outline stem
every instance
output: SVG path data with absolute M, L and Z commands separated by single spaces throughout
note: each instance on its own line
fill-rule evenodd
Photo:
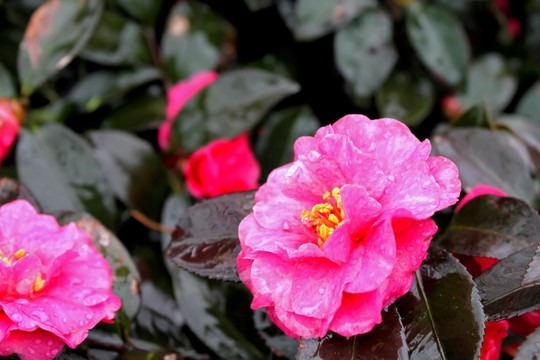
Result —
M 139 211 L 135 209 L 132 209 L 130 213 L 133 218 L 134 218 L 148 228 L 159 232 L 168 234 L 172 234 L 174 230 L 173 229 L 156 222 L 150 219 L 145 215 Z

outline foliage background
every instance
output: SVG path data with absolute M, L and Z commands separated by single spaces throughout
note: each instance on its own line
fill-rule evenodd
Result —
M 442 358 L 471 359 L 477 357 L 485 319 L 505 319 L 540 307 L 537 273 L 527 271 L 535 263 L 538 241 L 533 230 L 525 233 L 509 220 L 497 231 L 519 239 L 508 246 L 502 239 L 485 238 L 475 247 L 467 240 L 515 215 L 533 229 L 538 227 L 538 174 L 540 170 L 540 64 L 540 2 L 417 0 L 198 0 L 173 2 L 169 0 L 0 0 L 0 97 L 18 99 L 25 110 L 24 125 L 15 147 L 0 169 L 2 202 L 19 197 L 29 199 L 44 212 L 54 214 L 61 222 L 76 221 L 96 238 L 116 273 L 115 291 L 125 303 L 115 325 L 100 325 L 78 349 L 64 351 L 58 358 L 136 359 L 159 358 L 211 359 L 338 358 L 344 353 L 361 354 L 380 338 L 396 339 L 385 358 Z M 446 319 L 431 317 L 431 329 L 407 321 L 404 308 L 416 317 L 429 312 L 411 303 L 418 294 L 410 293 L 385 315 L 386 328 L 352 342 L 330 337 L 318 343 L 303 343 L 297 355 L 298 342 L 283 335 L 267 319 L 264 312 L 249 310 L 250 295 L 241 284 L 215 280 L 219 271 L 203 251 L 191 258 L 173 257 L 174 262 L 206 278 L 180 269 L 161 256 L 171 238 L 151 221 L 173 228 L 178 224 L 205 242 L 216 232 L 203 233 L 197 211 L 208 214 L 211 228 L 225 227 L 233 240 L 236 224 L 249 208 L 249 194 L 222 198 L 183 212 L 198 201 L 187 193 L 177 162 L 215 138 L 234 136 L 249 130 L 254 150 L 262 168 L 261 184 L 272 169 L 291 160 L 293 140 L 350 113 L 401 119 L 420 139 L 431 138 L 435 153 L 449 157 L 458 165 L 465 191 L 480 183 L 499 187 L 512 198 L 503 204 L 484 199 L 470 204 L 470 217 L 455 217 L 450 210 L 437 215 L 441 235 L 435 242 L 453 252 L 503 259 L 517 252 L 524 256 L 510 265 L 520 274 L 505 280 L 509 287 L 490 294 L 447 252 L 435 250 L 422 269 L 425 281 L 434 268 L 449 282 L 432 286 L 424 297 L 455 318 L 469 318 L 472 323 L 442 325 Z M 171 149 L 161 152 L 155 135 L 165 116 L 167 89 L 201 69 L 219 71 L 220 79 L 189 102 L 176 119 Z M 230 261 L 234 255 L 218 237 L 208 246 Z M 443 305 L 432 296 L 449 295 L 458 287 L 463 292 L 449 304 Z M 461 344 L 457 354 L 453 335 L 467 328 L 475 333 L 457 340 Z M 524 346 L 520 359 L 531 359 L 535 350 Z M 459 234 L 465 220 L 474 231 Z M 414 342 L 415 331 L 426 339 L 421 345 Z M 186 240 L 177 231 L 174 238 Z

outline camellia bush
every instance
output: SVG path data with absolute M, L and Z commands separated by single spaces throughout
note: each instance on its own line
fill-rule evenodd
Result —
M 197 360 L 323 359 L 455 360 L 538 359 L 540 344 L 540 1 L 477 0 L 0 0 L 0 358 L 30 360 L 130 359 Z

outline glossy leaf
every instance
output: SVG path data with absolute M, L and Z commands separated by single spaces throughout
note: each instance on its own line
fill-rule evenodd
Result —
M 135 131 L 158 128 L 160 124 L 164 121 L 165 117 L 166 100 L 164 96 L 142 96 L 135 99 L 120 106 L 110 113 L 105 119 L 102 124 L 102 128 L 109 129 L 114 129 L 128 131 Z
M 184 269 L 199 275 L 217 279 L 239 281 L 236 266 L 236 258 L 241 249 L 238 237 L 238 226 L 241 220 L 251 212 L 254 204 L 254 191 L 227 194 L 200 202 L 189 208 L 179 220 L 166 256 L 176 265 Z
M 184 1 L 175 5 L 170 13 L 161 45 L 164 64 L 168 76 L 174 82 L 186 79 L 197 71 L 215 69 L 220 59 L 220 54 L 227 40 L 225 36 L 230 29 L 228 24 L 205 4 L 195 1 Z
M 49 0 L 36 10 L 27 26 L 23 41 L 20 45 L 18 56 L 18 69 L 23 95 L 30 95 L 40 84 L 71 62 L 84 46 L 92 34 L 101 14 L 103 7 L 103 0 Z
M 0 179 L 0 206 L 16 200 L 22 199 L 28 201 L 39 213 L 41 210 L 36 200 L 27 187 L 15 180 L 4 177 Z
M 262 168 L 262 178 L 265 178 L 273 169 L 290 162 L 294 161 L 294 151 L 293 146 L 296 139 L 302 136 L 313 136 L 320 125 L 317 119 L 308 106 L 299 106 L 270 113 L 258 133 L 258 137 L 254 149 L 258 160 Z
M 494 186 L 504 191 L 507 195 L 531 202 L 534 198 L 534 186 L 532 180 L 530 166 L 526 157 L 522 155 L 527 151 L 515 138 L 508 134 L 500 132 L 495 132 L 484 129 L 458 128 L 434 136 L 432 142 L 435 153 L 449 158 L 457 165 L 460 171 L 460 178 L 465 189 L 470 189 L 476 185 L 483 184 Z
M 376 96 L 377 107 L 381 117 L 388 117 L 397 119 L 410 126 L 418 125 L 428 114 L 434 105 L 435 95 L 433 87 L 429 80 L 420 75 L 414 75 L 409 72 L 400 71 L 392 73 L 377 91 Z
M 89 112 L 93 112 L 105 103 L 110 102 L 116 98 L 123 95 L 134 88 L 160 78 L 160 71 L 152 67 L 140 67 L 133 71 L 116 72 L 103 71 L 95 72 L 84 78 L 73 87 L 67 97 L 71 101 L 77 105 L 81 110 L 85 110 Z
M 124 10 L 136 19 L 148 25 L 152 25 L 156 18 L 159 13 L 162 6 L 162 0 L 116 0 L 116 3 Z
M 469 47 L 465 32 L 461 24 L 453 15 L 443 8 L 438 6 L 416 2 L 407 8 L 406 26 L 408 37 L 417 55 L 427 68 L 449 85 L 456 85 L 463 79 L 468 61 L 469 57 Z
M 98 24 L 92 36 L 82 51 L 81 56 L 89 60 L 106 65 L 117 65 L 128 64 L 132 65 L 141 64 L 150 64 L 152 61 L 150 50 L 142 30 L 140 26 L 111 11 L 104 11 Z M 133 3 L 137 3 L 139 0 L 129 0 Z
M 484 315 L 477 289 L 470 275 L 462 264 L 451 255 L 441 250 L 432 250 L 428 257 L 416 273 L 415 280 L 409 292 L 395 302 L 402 319 L 409 348 L 409 356 L 411 360 L 434 359 L 476 359 L 479 355 L 484 332 Z
M 335 360 L 348 359 L 355 360 L 374 359 L 397 360 L 407 360 L 409 359 L 404 327 L 401 321 L 400 316 L 395 306 L 392 305 L 382 312 L 383 322 L 372 329 L 369 333 L 350 337 L 343 337 L 337 334 L 331 333 L 327 334 L 323 339 L 303 339 L 299 348 L 296 359 L 301 360 L 319 359 L 322 360 Z
M 515 360 L 538 360 L 538 354 L 540 354 L 540 327 L 537 327 L 535 331 L 531 334 L 527 336 L 526 340 L 519 346 L 518 351 L 513 358 Z
M 454 217 L 448 229 L 447 235 L 450 243 L 450 251 L 462 254 L 500 259 L 525 248 L 538 242 L 538 235 L 540 231 L 540 217 L 534 208 L 525 202 L 517 199 L 488 195 L 476 198 L 467 203 Z
M 275 105 L 285 97 L 299 91 L 299 86 L 295 82 L 268 72 L 252 69 L 244 69 L 226 72 L 214 82 L 190 100 L 178 115 L 173 125 L 172 149 L 182 146 L 185 152 L 190 153 L 217 138 L 231 138 L 251 128 Z
M 126 132 L 111 130 L 97 130 L 89 133 L 88 135 L 95 148 L 95 154 L 106 175 L 114 194 L 125 204 L 142 212 L 147 216 L 158 219 L 162 203 L 168 191 L 168 187 L 165 170 L 160 159 L 151 146 L 145 141 Z
M 494 53 L 490 53 L 475 61 L 469 68 L 466 81 L 466 86 L 464 90 L 457 95 L 458 99 L 462 108 L 467 109 L 475 105 L 485 105 L 490 114 L 496 114 L 503 110 L 508 104 L 512 98 L 517 88 L 517 82 L 514 76 L 510 73 L 502 57 L 498 54 Z
M 84 210 L 97 218 L 107 226 L 112 226 L 116 211 L 113 194 L 102 171 L 93 155 L 92 150 L 85 140 L 67 128 L 56 124 L 48 124 L 33 132 L 25 130 L 20 134 L 16 151 L 17 170 L 20 181 L 31 190 L 43 211 L 48 213 L 53 212 L 73 210 L 80 211 Z
M 475 280 L 477 284 L 488 321 L 497 321 L 523 314 L 540 308 L 540 270 L 538 267 L 540 260 L 540 255 L 536 244 L 511 255 L 503 259 L 489 268 L 479 276 Z
M 267 313 L 262 307 L 253 311 L 254 324 L 260 336 L 268 347 L 280 358 L 290 359 L 291 360 L 295 358 L 299 345 L 299 341 L 296 339 L 284 334 L 284 332 L 275 325 L 269 318 Z
M 112 291 L 122 300 L 122 306 L 116 316 L 116 320 L 120 322 L 125 331 L 128 331 L 130 323 L 137 313 L 141 302 L 139 286 L 140 286 L 140 276 L 136 266 L 127 250 L 119 239 L 111 232 L 91 216 L 83 213 L 73 212 L 71 213 L 65 213 L 57 216 L 59 223 L 63 225 L 73 222 L 80 228 L 86 231 L 90 235 L 93 244 L 105 258 L 108 262 L 114 273 Z
M 495 129 L 494 124 L 488 109 L 486 108 L 485 104 L 480 104 L 472 107 L 467 110 L 463 113 L 456 119 L 452 121 L 452 127 L 475 127 L 480 128 Z
M 540 80 L 532 85 L 523 96 L 520 100 L 517 106 L 516 111 L 517 114 L 522 115 L 533 122 L 540 123 Z
M 343 76 L 355 97 L 364 98 L 371 95 L 389 75 L 397 60 L 398 54 L 392 43 L 393 25 L 390 16 L 381 9 L 372 9 L 364 12 L 356 19 L 336 33 L 334 47 L 336 66 Z
M 540 123 L 517 115 L 505 115 L 497 119 L 497 125 L 502 126 L 507 128 L 526 145 L 535 168 L 537 176 L 540 174 Z
M 11 98 L 16 97 L 17 92 L 11 75 L 5 66 L 0 62 L 0 97 L 6 97 Z
M 287 24 L 292 31 L 296 39 L 300 41 L 307 41 L 316 39 L 333 31 L 337 28 L 349 22 L 367 9 L 375 6 L 377 1 L 369 0 L 277 0 L 277 4 L 281 14 Z

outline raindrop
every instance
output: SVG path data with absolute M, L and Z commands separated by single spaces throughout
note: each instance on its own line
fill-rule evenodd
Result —
M 283 224 L 283 230 L 287 231 L 288 230 L 290 229 L 290 226 L 288 222 L 286 220 Z
M 93 318 L 92 314 L 88 313 L 86 316 L 87 319 L 90 320 Z
M 48 345 L 49 347 L 53 345 L 53 341 L 51 340 L 50 339 L 47 343 L 47 347 Z
M 30 347 L 29 352 L 32 354 L 36 353 L 35 352 L 35 350 L 31 348 Z
M 325 291 L 325 289 L 321 287 L 321 288 L 318 289 L 318 291 L 320 295 L 324 295 Z
M 41 339 L 37 339 L 33 342 L 37 345 L 41 344 Z
M 16 322 L 20 322 L 22 320 L 22 316 L 21 315 L 16 313 L 17 314 L 13 314 L 11 317 L 12 320 Z
M 84 323 L 81 319 L 78 323 L 78 324 L 80 327 L 84 326 Z
M 63 317 L 62 320 L 62 322 L 67 323 L 68 319 L 65 317 Z

